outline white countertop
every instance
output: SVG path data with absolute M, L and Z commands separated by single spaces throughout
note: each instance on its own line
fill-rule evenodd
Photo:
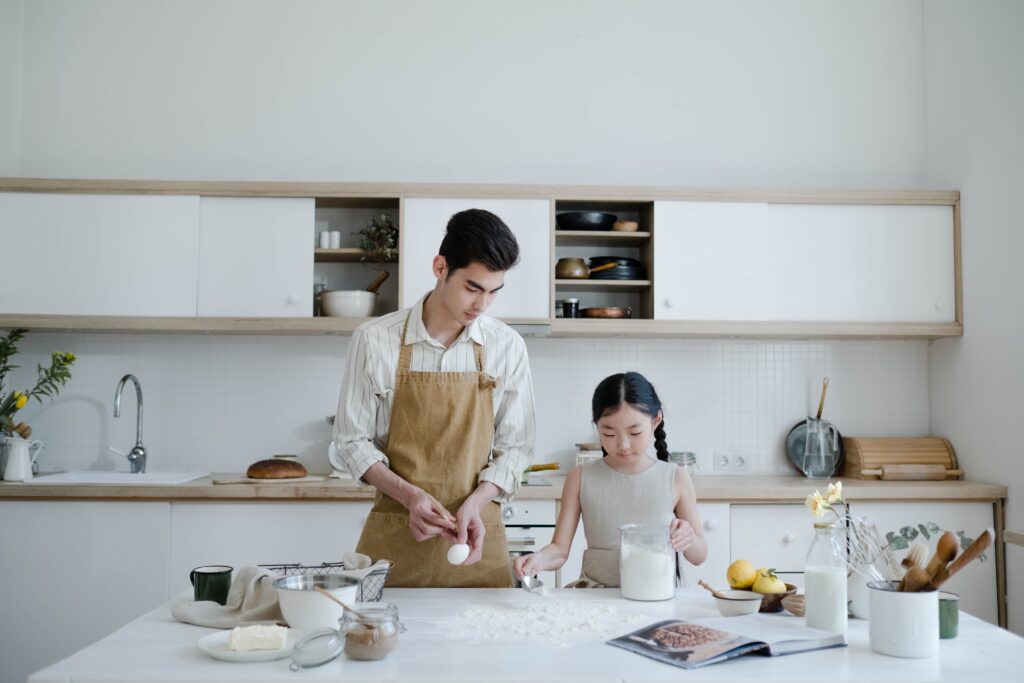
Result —
M 199 638 L 215 630 L 175 622 L 164 604 L 101 640 L 30 677 L 30 683 L 110 683 L 128 681 L 156 683 L 211 681 L 278 681 L 329 680 L 349 683 L 393 681 L 536 683 L 575 681 L 620 683 L 638 681 L 738 681 L 763 683 L 805 681 L 841 681 L 910 683 L 914 681 L 956 681 L 993 683 L 1018 680 L 1024 652 L 1024 639 L 962 613 L 958 638 L 940 641 L 939 656 L 931 659 L 899 659 L 873 653 L 868 646 L 868 621 L 849 620 L 848 647 L 777 657 L 749 655 L 687 671 L 604 644 L 603 638 L 577 637 L 569 646 L 519 638 L 474 642 L 468 637 L 457 639 L 439 629 L 438 619 L 452 618 L 468 607 L 501 607 L 545 600 L 516 589 L 386 589 L 384 599 L 398 605 L 403 623 L 408 627 L 397 649 L 387 659 L 376 662 L 351 662 L 342 657 L 326 665 L 297 672 L 289 671 L 289 659 L 260 663 L 231 663 L 211 659 L 195 645 Z M 618 636 L 665 618 L 693 619 L 718 615 L 711 597 L 703 591 L 683 590 L 672 601 L 657 603 L 633 602 L 621 599 L 617 590 L 555 590 L 547 600 L 581 602 L 612 607 L 622 614 L 641 613 L 641 619 L 624 624 Z M 796 619 L 781 613 L 779 619 Z

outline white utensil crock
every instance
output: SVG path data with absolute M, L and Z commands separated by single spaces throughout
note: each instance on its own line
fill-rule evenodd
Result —
M 914 592 L 897 592 L 898 582 L 870 582 L 868 586 L 870 593 L 869 639 L 871 650 L 886 655 L 909 658 L 924 658 L 937 656 L 939 641 L 939 626 L 938 591 Z

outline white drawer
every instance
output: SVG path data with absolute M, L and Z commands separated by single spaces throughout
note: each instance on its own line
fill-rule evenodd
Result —
M 505 525 L 554 525 L 556 521 L 556 500 L 516 500 L 510 503 L 502 504 L 502 517 Z
M 814 534 L 813 524 L 815 520 L 809 510 L 804 505 L 743 505 L 733 504 L 730 511 L 731 520 L 730 549 L 731 560 L 746 559 L 756 567 L 774 568 L 779 572 L 803 572 L 807 553 Z

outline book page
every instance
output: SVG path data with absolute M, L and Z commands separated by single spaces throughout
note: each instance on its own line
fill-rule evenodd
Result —
M 802 618 L 777 614 L 757 613 L 743 616 L 694 619 L 693 623 L 720 630 L 726 630 L 751 640 L 767 643 L 772 654 L 779 654 L 844 645 L 846 636 L 808 627 Z

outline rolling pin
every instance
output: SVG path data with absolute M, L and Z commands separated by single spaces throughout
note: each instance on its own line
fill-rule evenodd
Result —
M 866 469 L 861 471 L 862 476 L 877 476 L 884 480 L 943 480 L 947 478 L 956 478 L 963 475 L 963 471 L 959 469 L 947 469 L 943 466 L 938 464 L 883 464 L 880 469 Z

